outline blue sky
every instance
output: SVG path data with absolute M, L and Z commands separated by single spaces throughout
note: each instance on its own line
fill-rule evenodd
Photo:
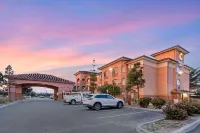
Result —
M 169 47 L 179 44 L 190 52 L 186 57 L 185 63 L 193 67 L 200 67 L 200 58 L 198 58 L 200 49 L 200 1 L 196 0 L 178 0 L 174 1 L 164 0 L 155 0 L 149 1 L 143 0 L 135 1 L 127 0 L 123 1 L 113 0 L 84 0 L 86 1 L 78 0 L 27 0 L 0 0 L 0 54 L 1 60 L 0 67 L 0 71 L 4 71 L 4 68 L 9 64 L 11 64 L 16 73 L 28 73 L 37 72 L 46 73 L 62 77 L 71 80 L 75 80 L 74 73 L 79 70 L 91 70 L 92 59 L 95 59 L 98 67 L 113 60 L 122 56 L 126 56 L 134 58 L 144 54 L 149 55 Z

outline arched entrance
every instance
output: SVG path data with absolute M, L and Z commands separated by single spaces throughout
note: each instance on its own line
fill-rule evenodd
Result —
M 74 83 L 74 82 L 67 80 L 51 75 L 35 73 L 33 74 L 26 74 L 10 75 L 5 76 L 7 79 L 8 77 L 8 82 L 11 81 L 13 81 L 12 82 L 11 86 L 10 84 L 8 89 L 9 93 L 9 97 L 11 100 L 22 99 L 22 88 L 27 87 L 32 87 L 30 86 L 39 87 L 45 87 L 50 88 L 54 90 L 54 96 L 57 96 L 59 101 L 60 100 L 62 99 L 62 93 L 65 91 L 70 91 L 73 89 Z

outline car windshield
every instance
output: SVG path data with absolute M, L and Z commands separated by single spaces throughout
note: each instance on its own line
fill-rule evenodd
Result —
M 90 98 L 94 95 L 89 94 L 84 97 L 86 98 Z

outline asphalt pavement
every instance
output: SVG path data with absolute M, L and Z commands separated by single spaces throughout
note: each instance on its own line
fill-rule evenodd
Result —
M 117 108 L 109 109 L 105 109 L 98 111 L 89 110 L 85 107 L 81 105 L 67 105 L 63 103 L 58 101 L 48 100 L 47 99 L 43 100 L 30 100 L 18 103 L 8 107 L 0 109 L 0 133 L 95 133 L 104 133 L 102 132 L 109 133 L 137 133 L 135 129 L 138 124 L 163 117 L 163 113 L 147 111 L 125 107 L 122 109 L 115 109 Z

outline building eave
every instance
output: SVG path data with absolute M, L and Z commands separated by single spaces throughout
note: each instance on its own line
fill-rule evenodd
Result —
M 177 49 L 184 53 L 184 54 L 188 54 L 190 52 L 188 51 L 179 45 L 177 45 L 172 47 L 171 47 L 167 49 L 163 50 L 159 52 L 157 52 L 153 54 L 150 55 L 153 57 L 154 57 L 161 54 L 172 50 Z
M 143 55 L 138 57 L 134 59 L 133 59 L 125 64 L 130 64 L 134 62 L 136 62 L 142 60 L 148 60 L 154 62 L 152 63 L 157 63 L 159 61 L 157 60 L 152 58 L 145 55 Z
M 109 66 L 120 61 L 130 61 L 131 59 L 132 58 L 124 57 L 125 56 L 121 57 L 111 62 L 104 65 L 97 69 L 102 70 L 104 68 Z

